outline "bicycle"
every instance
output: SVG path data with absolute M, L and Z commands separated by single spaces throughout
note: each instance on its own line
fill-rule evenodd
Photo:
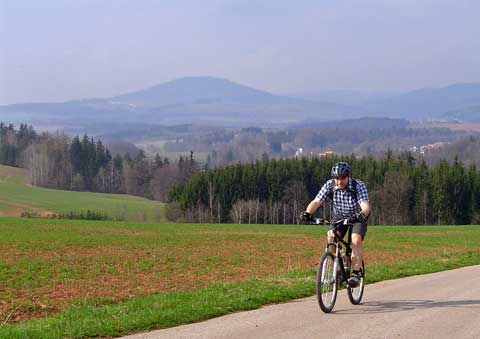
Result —
M 316 292 L 319 305 L 323 312 L 330 313 L 333 309 L 336 301 L 338 289 L 343 283 L 346 283 L 348 297 L 352 304 L 357 305 L 360 303 L 363 296 L 365 284 L 365 266 L 362 260 L 362 272 L 360 282 L 356 287 L 351 286 L 348 282 L 351 272 L 351 255 L 352 251 L 351 246 L 351 225 L 345 220 L 341 220 L 332 224 L 334 233 L 334 238 L 332 242 L 327 242 L 325 251 L 320 258 L 317 270 L 316 283 Z M 336 230 L 344 224 L 349 225 L 348 238 L 348 242 L 338 237 Z M 311 222 L 318 225 L 323 224 L 331 224 L 326 219 L 316 218 Z M 330 249 L 334 249 L 334 254 Z

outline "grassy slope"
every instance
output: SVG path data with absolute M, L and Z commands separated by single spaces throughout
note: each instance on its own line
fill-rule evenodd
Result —
M 316 261 L 323 248 L 324 227 L 255 225 L 212 225 L 31 220 L 13 219 L 0 219 L 0 278 L 4 288 L 0 298 L 12 307 L 2 314 L 3 322 L 10 313 L 13 320 L 15 311 L 31 312 L 41 318 L 0 327 L 0 337 L 23 338 L 81 338 L 97 336 L 116 336 L 135 331 L 166 327 L 201 320 L 239 310 L 255 308 L 263 304 L 283 301 L 313 294 Z M 368 282 L 436 271 L 480 263 L 480 226 L 441 226 L 419 227 L 370 227 L 365 246 Z
M 22 169 L 5 166 L 0 166 L 0 216 L 18 216 L 24 211 L 33 211 L 43 214 L 76 211 L 85 211 L 89 210 L 103 213 L 113 217 L 124 218 L 134 220 L 164 220 L 164 206 L 162 203 L 128 195 L 95 193 L 87 192 L 76 192 L 32 187 L 27 184 L 27 176 L 26 171 Z

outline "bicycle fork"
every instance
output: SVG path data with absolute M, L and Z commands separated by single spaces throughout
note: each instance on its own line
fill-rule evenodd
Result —
M 346 264 L 345 260 L 347 260 L 346 255 L 345 257 L 345 252 L 343 252 L 337 247 L 334 263 L 334 271 L 335 279 L 339 278 L 338 277 L 338 274 L 340 274 L 341 280 L 338 282 L 340 283 L 344 281 L 346 282 L 348 279 L 348 272 L 345 268 L 345 264 Z

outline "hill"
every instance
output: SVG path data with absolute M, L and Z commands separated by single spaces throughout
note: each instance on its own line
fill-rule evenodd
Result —
M 480 83 L 459 83 L 441 88 L 426 88 L 413 91 L 392 97 L 375 101 L 365 106 L 364 109 L 371 114 L 379 116 L 386 116 L 402 118 L 412 120 L 418 120 L 430 118 L 437 118 L 449 111 L 456 110 L 462 110 L 469 107 L 480 105 Z
M 246 105 L 255 104 L 301 103 L 302 100 L 279 96 L 266 92 L 235 83 L 226 79 L 210 77 L 186 77 L 171 81 L 143 90 L 115 97 L 110 100 L 118 103 L 144 106 L 159 107 L 167 105 L 188 104 L 211 104 L 215 103 L 238 104 Z
M 336 102 L 308 100 L 278 95 L 239 84 L 226 79 L 210 77 L 186 77 L 164 83 L 145 89 L 108 98 L 78 100 L 61 103 L 34 103 L 0 106 L 0 120 L 17 124 L 21 122 L 37 125 L 59 126 L 80 129 L 94 126 L 103 135 L 111 129 L 112 123 L 135 125 L 131 130 L 143 128 L 137 124 L 145 124 L 163 129 L 165 125 L 198 124 L 231 127 L 246 127 L 254 125 L 265 127 L 282 127 L 307 121 L 323 121 L 363 117 L 368 116 L 397 118 L 411 120 L 420 120 L 432 118 L 440 118 L 447 112 L 455 111 L 462 120 L 469 121 L 470 113 L 469 109 L 480 107 L 480 83 L 460 83 L 441 88 L 425 88 L 397 95 L 385 94 L 373 94 L 369 95 L 352 92 L 331 93 L 318 98 L 337 100 Z
M 334 90 L 319 90 L 307 92 L 300 92 L 292 93 L 292 96 L 313 101 L 328 102 L 359 107 L 364 106 L 372 102 L 389 98 L 402 93 L 387 91 L 365 91 L 345 89 L 338 89 Z
M 447 120 L 454 120 L 471 123 L 479 123 L 480 121 L 480 103 L 479 105 L 468 107 L 462 109 L 452 110 L 447 112 L 440 116 L 440 118 Z
M 127 123 L 174 124 L 194 123 L 229 126 L 274 125 L 283 125 L 304 119 L 328 120 L 340 113 L 347 115 L 353 114 L 354 109 L 348 106 L 329 103 L 316 102 L 276 95 L 238 84 L 225 79 L 206 77 L 188 77 L 175 80 L 139 91 L 104 99 L 89 99 L 59 103 L 38 103 L 0 106 L 0 119 L 11 122 L 13 112 L 22 122 L 69 126 L 96 124 L 109 125 L 111 121 Z
M 112 218 L 132 220 L 164 220 L 164 205 L 159 202 L 126 195 L 68 191 L 48 189 L 29 186 L 27 182 L 27 175 L 26 170 L 19 168 L 4 166 L 0 165 L 0 216 L 19 216 L 23 211 L 34 212 L 42 216 L 46 216 L 53 213 L 85 212 L 88 210 L 105 214 Z

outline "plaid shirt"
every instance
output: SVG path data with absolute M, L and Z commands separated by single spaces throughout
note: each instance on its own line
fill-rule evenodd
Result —
M 362 201 L 368 201 L 368 193 L 365 185 L 360 179 L 355 179 L 357 183 L 356 187 L 357 189 L 357 201 L 354 200 L 352 179 L 349 179 L 348 187 L 344 190 L 342 190 L 335 185 L 333 189 L 333 209 L 334 215 L 343 218 L 354 216 L 361 210 L 359 204 Z M 328 195 L 333 179 L 329 179 L 321 188 L 315 199 L 324 202 L 328 199 Z

